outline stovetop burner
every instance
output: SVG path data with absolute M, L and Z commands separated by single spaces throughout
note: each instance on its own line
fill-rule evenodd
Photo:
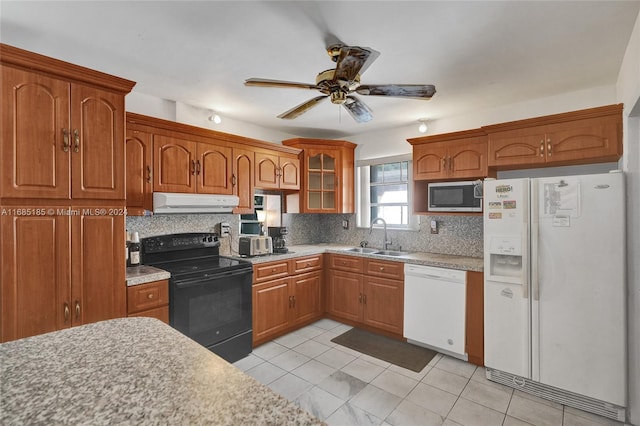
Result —
M 170 261 L 154 263 L 153 266 L 163 269 L 171 273 L 172 277 L 178 277 L 185 274 L 194 274 L 199 273 L 203 274 L 215 271 L 228 270 L 232 270 L 250 267 L 251 263 L 242 260 L 230 258 L 222 256 L 213 256 L 209 257 L 187 260 Z
M 200 275 L 206 275 L 207 273 L 228 271 L 247 268 L 251 270 L 252 266 L 250 262 L 218 255 L 220 243 L 217 234 L 209 233 L 185 233 L 183 234 L 172 234 L 146 238 L 141 241 L 142 259 L 144 264 L 154 266 L 170 272 L 173 278 L 187 275 L 191 278 Z

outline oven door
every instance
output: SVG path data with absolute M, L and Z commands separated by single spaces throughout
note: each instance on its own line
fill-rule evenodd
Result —
M 225 345 L 239 336 L 243 336 L 241 340 L 246 343 L 247 339 L 251 341 L 252 317 L 252 268 L 210 274 L 196 278 L 174 279 L 170 280 L 170 322 L 171 326 L 226 359 L 228 358 L 213 348 L 218 345 Z

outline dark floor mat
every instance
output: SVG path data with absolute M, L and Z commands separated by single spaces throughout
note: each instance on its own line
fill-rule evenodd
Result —
M 331 341 L 362 353 L 366 354 L 412 371 L 419 372 L 426 366 L 437 353 L 435 351 L 408 343 L 393 339 L 356 328 L 354 328 L 330 340 Z

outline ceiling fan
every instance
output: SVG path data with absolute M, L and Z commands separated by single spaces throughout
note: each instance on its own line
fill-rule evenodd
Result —
M 316 84 L 310 84 L 286 81 L 255 78 L 247 79 L 244 84 L 248 86 L 314 89 L 324 94 L 311 99 L 279 115 L 278 118 L 285 119 L 294 119 L 314 107 L 327 98 L 334 104 L 343 105 L 356 122 L 369 122 L 372 118 L 372 111 L 368 106 L 352 94 L 396 97 L 416 99 L 430 99 L 436 92 L 434 85 L 404 84 L 361 85 L 360 76 L 381 53 L 369 48 L 354 46 L 347 46 L 343 44 L 334 44 L 327 47 L 327 52 L 336 65 L 335 69 L 330 69 L 319 73 L 316 78 Z

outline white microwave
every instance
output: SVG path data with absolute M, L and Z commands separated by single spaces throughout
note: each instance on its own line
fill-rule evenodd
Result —
M 428 206 L 427 210 L 433 212 L 482 212 L 482 181 L 478 180 L 476 181 L 436 182 L 428 184 Z

